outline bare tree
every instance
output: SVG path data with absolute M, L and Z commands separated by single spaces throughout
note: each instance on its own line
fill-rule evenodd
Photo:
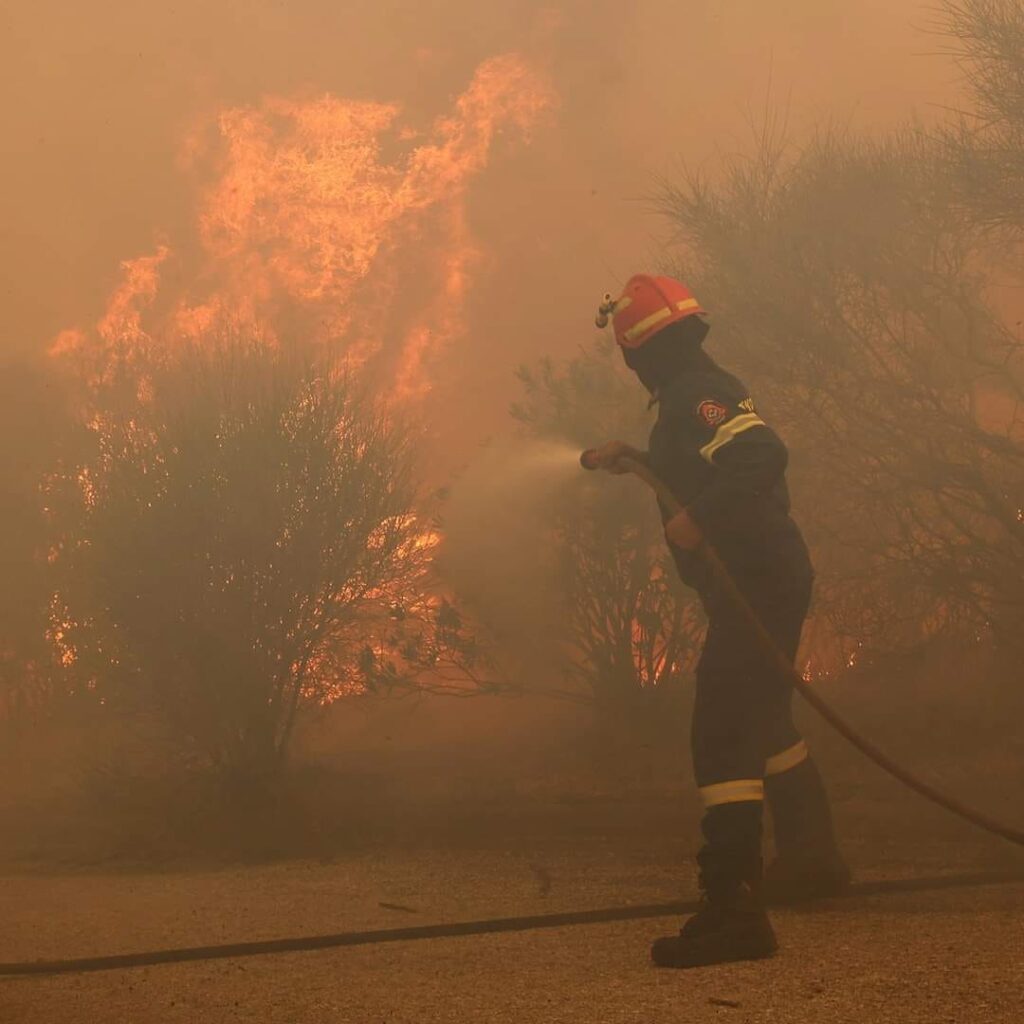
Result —
M 940 154 L 957 187 L 957 196 L 975 222 L 989 229 L 1018 231 L 1024 223 L 1024 10 L 1018 0 L 944 0 L 940 28 L 962 70 L 972 103 L 970 107 L 939 131 Z
M 750 160 L 737 160 L 714 185 L 697 176 L 664 187 L 661 204 L 679 230 L 683 265 L 713 317 L 722 352 L 757 384 L 766 411 L 790 442 L 798 515 L 809 527 L 822 577 L 821 602 L 852 647 L 892 648 L 957 625 L 970 632 L 993 627 L 1008 639 L 1015 636 L 1024 602 L 1024 542 L 1020 496 L 1024 491 L 1022 345 L 985 301 L 987 279 L 976 249 L 977 234 L 956 209 L 931 142 L 909 132 L 874 142 L 825 133 L 798 151 L 790 151 L 768 132 Z

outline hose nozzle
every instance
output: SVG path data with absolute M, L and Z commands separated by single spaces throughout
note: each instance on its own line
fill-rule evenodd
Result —
M 606 293 L 600 306 L 595 321 L 595 325 L 600 329 L 607 327 L 611 316 L 615 311 L 617 304 L 617 300 L 613 299 L 611 293 Z
M 584 470 L 596 470 L 600 468 L 597 458 L 598 454 L 596 449 L 587 449 L 582 452 L 580 456 L 580 464 Z

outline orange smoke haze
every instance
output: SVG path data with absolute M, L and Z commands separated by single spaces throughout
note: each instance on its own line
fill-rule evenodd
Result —
M 350 360 L 358 365 L 386 356 L 391 373 L 379 381 L 406 397 L 428 391 L 427 363 L 432 352 L 462 331 L 464 295 L 476 252 L 465 217 L 465 193 L 472 179 L 486 167 L 496 135 L 505 130 L 523 137 L 555 100 L 545 81 L 515 54 L 485 60 L 450 114 L 438 119 L 424 138 L 416 128 L 401 124 L 398 104 L 344 100 L 328 95 L 309 100 L 266 98 L 258 106 L 222 110 L 211 131 L 188 140 L 190 163 L 211 165 L 211 183 L 202 188 L 193 257 L 161 244 L 154 254 L 124 261 L 121 280 L 93 331 L 64 330 L 53 347 L 56 354 L 68 354 L 87 346 L 103 349 L 222 335 L 227 330 L 250 327 L 271 338 L 288 329 L 326 340 L 344 339 Z M 171 288 L 161 279 L 174 263 Z
M 568 355 L 587 337 L 595 299 L 637 268 L 657 263 L 659 223 L 641 199 L 681 161 L 713 171 L 715 160 L 744 148 L 768 100 L 783 111 L 796 138 L 822 117 L 857 127 L 886 126 L 956 102 L 956 73 L 924 30 L 934 18 L 929 5 L 908 0 L 851 5 L 812 0 L 616 3 L 575 0 L 412 3 L 310 0 L 285 6 L 265 1 L 145 5 L 109 0 L 90 6 L 45 0 L 1 13 L 5 81 L 3 187 L 5 238 L 0 276 L 6 285 L 0 325 L 6 350 L 40 348 L 71 325 L 94 325 L 93 339 L 142 332 L 196 333 L 225 318 L 262 318 L 279 330 L 362 339 L 359 359 L 377 360 L 390 386 L 409 396 L 433 388 L 428 422 L 439 440 L 467 445 L 503 427 L 514 367 L 543 353 Z M 65 333 L 64 347 L 83 340 Z

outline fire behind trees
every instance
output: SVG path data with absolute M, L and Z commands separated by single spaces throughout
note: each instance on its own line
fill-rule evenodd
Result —
M 412 471 L 410 413 L 429 390 L 433 358 L 460 332 L 477 253 L 466 217 L 466 192 L 498 147 L 519 144 L 554 100 L 544 76 L 510 53 L 483 61 L 448 113 L 424 127 L 402 123 L 399 106 L 333 97 L 268 98 L 254 106 L 223 110 L 186 141 L 183 160 L 203 181 L 192 234 L 123 263 L 120 280 L 95 326 L 65 330 L 56 338 L 38 395 L 4 409 L 16 437 L 37 419 L 58 426 L 44 391 L 67 390 L 67 430 L 36 446 L 31 459 L 11 446 L 6 509 L 11 520 L 12 613 L 6 620 L 2 705 L 10 710 L 43 704 L 46 693 L 102 705 L 110 716 L 127 711 L 158 716 L 182 745 L 224 769 L 259 776 L 281 762 L 300 705 L 325 701 L 355 688 L 393 691 L 430 672 L 443 689 L 442 667 L 455 665 L 468 687 L 476 684 L 477 654 L 456 611 L 427 575 L 437 538 Z
M 1018 172 L 1024 160 L 1024 14 L 1015 2 L 981 0 L 947 6 L 947 22 L 975 101 L 975 109 L 934 134 L 909 128 L 879 140 L 825 130 L 802 147 L 790 146 L 770 118 L 750 155 L 732 160 L 712 178 L 685 175 L 661 187 L 657 203 L 677 231 L 677 270 L 714 313 L 710 348 L 754 384 L 761 406 L 790 443 L 795 509 L 815 552 L 820 580 L 805 671 L 812 675 L 915 649 L 941 634 L 1014 650 L 1024 612 L 1024 346 L 1015 317 L 992 299 L 1019 244 L 1024 217 Z M 589 494 L 581 483 L 574 529 L 558 528 L 566 560 L 565 585 L 578 589 L 567 612 L 571 642 L 583 654 L 576 667 L 600 699 L 623 678 L 636 691 L 673 679 L 690 664 L 696 613 L 671 594 L 655 527 L 617 488 Z M 614 435 L 641 441 L 647 427 L 635 413 L 641 399 L 596 349 L 557 366 L 546 363 L 522 373 L 526 399 L 516 412 L 534 433 L 582 442 Z M 661 622 L 650 631 L 622 626 L 624 608 L 640 622 Z M 670 656 L 652 659 L 652 635 L 660 636 Z
M 73 468 L 76 486 L 52 487 L 49 498 L 60 536 L 53 625 L 71 684 L 117 712 L 156 715 L 182 741 L 216 767 L 249 778 L 271 773 L 285 755 L 300 704 L 325 702 L 355 691 L 409 685 L 418 670 L 466 659 L 459 623 L 445 603 L 432 597 L 426 580 L 434 534 L 420 513 L 409 431 L 318 352 L 244 339 L 214 340 L 143 360 L 136 351 L 129 376 L 87 396 L 90 450 Z
M 298 709 L 356 685 L 390 687 L 446 661 L 472 681 L 480 656 L 457 613 L 423 578 L 435 538 L 411 474 L 407 436 L 337 366 L 249 333 L 235 340 L 189 316 L 192 343 L 126 374 L 115 353 L 106 353 L 99 395 L 58 403 L 56 369 L 12 378 L 8 436 L 34 436 L 33 446 L 5 448 L 5 508 L 19 529 L 3 539 L 10 606 L 4 620 L 3 702 L 8 711 L 41 706 L 50 696 L 158 712 L 211 762 L 249 772 L 280 763 Z M 1022 612 L 1021 344 L 1012 319 L 989 302 L 994 266 L 1022 225 L 1015 167 L 1024 160 L 1023 118 L 1013 83 L 1024 67 L 1024 28 L 1017 4 L 982 0 L 950 6 L 978 109 L 935 138 L 908 130 L 884 141 L 824 133 L 801 149 L 785 148 L 768 132 L 757 152 L 710 180 L 685 179 L 665 187 L 661 203 L 681 232 L 683 270 L 715 317 L 711 345 L 754 382 L 762 405 L 791 444 L 796 511 L 810 534 L 820 573 L 818 619 L 828 619 L 839 646 L 830 665 L 919 644 L 940 632 L 1011 642 Z M 581 480 L 549 525 L 565 564 L 566 665 L 602 704 L 658 703 L 685 674 L 698 625 L 692 605 L 680 600 L 645 495 Z M 601 353 L 527 372 L 519 417 L 533 432 L 587 444 L 613 433 L 640 433 L 643 398 Z M 134 330 L 155 292 L 141 279 L 126 294 Z M 399 349 L 420 369 L 419 332 L 398 331 Z M 457 155 L 462 134 L 442 129 L 438 152 Z M 46 410 L 52 435 L 29 430 L 35 410 Z M 165 300 L 174 317 L 199 307 Z M 457 291 L 465 281 L 457 266 L 446 278 Z

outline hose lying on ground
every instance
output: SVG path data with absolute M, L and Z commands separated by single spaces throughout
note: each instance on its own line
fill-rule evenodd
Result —
M 805 681 L 768 632 L 714 549 L 705 541 L 698 550 L 697 554 L 706 561 L 723 591 L 743 617 L 764 654 L 820 716 L 862 753 L 886 772 L 926 799 L 992 834 L 999 836 L 1017 845 L 1024 846 L 1024 831 L 1006 825 L 938 790 L 893 760 L 854 728 L 825 701 L 816 690 Z M 618 460 L 618 466 L 638 477 L 653 490 L 667 513 L 672 515 L 682 511 L 683 507 L 665 483 L 641 461 L 624 456 Z
M 291 952 L 400 941 L 409 941 L 643 919 L 692 912 L 697 904 L 670 903 L 445 924 L 225 944 L 216 946 L 151 950 L 134 953 L 30 962 L 0 962 L 0 976 L 23 975 L 50 975 Z M 1024 832 L 1002 824 L 939 791 L 896 763 L 845 721 L 801 676 L 775 643 L 713 549 L 705 542 L 700 550 L 727 595 L 741 613 L 763 651 L 800 694 L 834 728 L 878 766 L 928 800 L 987 831 L 1024 847 Z M 1019 873 L 957 876 L 951 878 L 885 881 L 855 885 L 850 892 L 860 895 L 898 891 L 913 891 L 973 884 L 997 884 L 1020 880 Z M 684 508 L 666 485 L 641 462 L 623 457 L 619 463 L 651 488 L 671 515 Z
M 413 926 L 230 943 L 210 946 L 154 949 L 129 953 L 49 960 L 0 962 L 0 976 L 48 976 L 72 973 L 106 971 L 159 965 L 311 951 L 399 942 L 421 941 L 641 920 L 692 914 L 702 906 L 698 900 L 655 904 L 640 904 L 584 910 Z M 843 897 L 860 897 L 953 890 L 963 887 L 1004 885 L 1024 882 L 1024 875 L 1019 871 L 970 873 L 920 878 L 885 879 L 854 883 Z

